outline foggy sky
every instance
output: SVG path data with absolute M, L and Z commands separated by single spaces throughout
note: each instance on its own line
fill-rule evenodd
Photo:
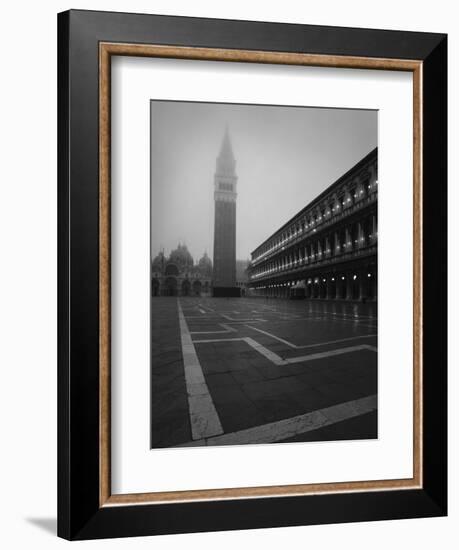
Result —
M 377 145 L 377 111 L 336 109 L 194 103 L 185 102 L 151 101 L 151 194 L 152 198 L 151 249 L 153 258 L 162 247 L 167 255 L 180 242 L 187 245 L 196 263 L 205 251 L 213 258 L 214 201 L 213 197 L 216 160 L 227 123 L 236 160 L 237 186 L 236 250 L 238 259 L 247 259 L 256 247 L 321 192 L 355 164 Z

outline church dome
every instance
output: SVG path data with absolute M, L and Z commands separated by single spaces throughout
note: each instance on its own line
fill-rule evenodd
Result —
M 200 259 L 198 263 L 198 268 L 200 273 L 205 276 L 211 276 L 212 272 L 212 262 L 208 255 L 207 256 L 207 252 L 205 252 L 203 256 Z
M 173 263 L 177 265 L 181 268 L 188 267 L 192 267 L 194 262 L 192 257 L 186 245 L 179 244 L 177 248 L 171 252 L 169 257 L 168 262 Z
M 152 264 L 152 271 L 162 271 L 165 263 L 165 257 L 163 252 L 162 251 L 153 259 Z

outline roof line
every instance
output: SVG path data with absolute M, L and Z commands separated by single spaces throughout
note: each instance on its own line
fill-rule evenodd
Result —
M 350 174 L 358 169 L 374 156 L 377 156 L 378 147 L 376 147 L 370 152 L 325 189 L 310 202 L 268 237 L 250 253 L 251 255 L 257 251 L 260 247 L 285 228 L 290 224 L 298 217 L 323 199 L 327 195 L 329 194 L 333 187 L 337 186 L 350 176 Z

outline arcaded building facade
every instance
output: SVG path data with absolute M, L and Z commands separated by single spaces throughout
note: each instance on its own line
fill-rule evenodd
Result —
M 377 221 L 378 187 L 377 148 L 365 157 L 262 243 L 252 252 L 249 270 L 249 286 L 252 294 L 262 296 L 294 297 L 310 299 L 364 301 L 377 301 L 377 248 L 378 238 Z

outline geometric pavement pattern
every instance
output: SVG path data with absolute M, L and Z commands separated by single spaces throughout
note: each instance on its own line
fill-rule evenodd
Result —
M 255 298 L 156 297 L 152 300 L 151 405 L 151 448 L 181 446 L 230 445 L 349 439 L 369 439 L 377 437 L 377 312 L 375 303 L 315 302 Z

